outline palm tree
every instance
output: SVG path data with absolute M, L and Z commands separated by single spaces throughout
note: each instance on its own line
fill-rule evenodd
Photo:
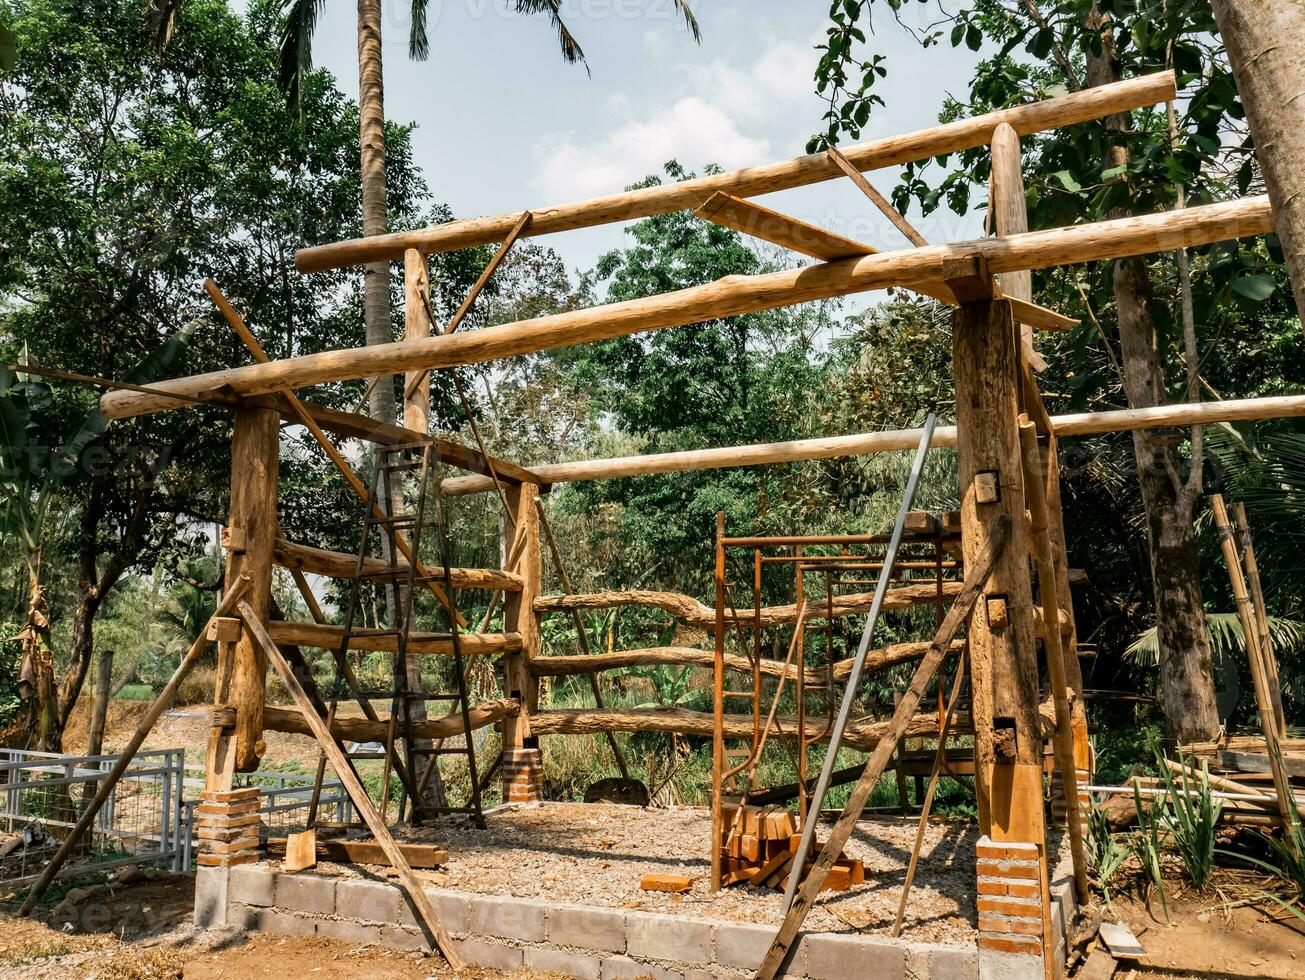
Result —
M 361 166 L 362 232 L 364 236 L 380 235 L 386 232 L 386 202 L 383 82 L 381 43 L 381 0 L 357 0 Z M 280 80 L 290 102 L 298 112 L 305 76 L 312 67 L 311 40 L 324 0 L 290 0 L 281 45 Z M 384 261 L 367 266 L 364 283 L 364 315 L 367 345 L 386 343 L 392 339 L 389 304 L 389 265 Z M 562 0 L 512 0 L 518 13 L 547 15 L 556 31 L 562 56 L 567 63 L 587 64 L 582 48 L 561 15 Z M 428 56 L 427 12 L 428 0 L 411 0 L 409 56 L 420 61 Z M 393 386 L 377 383 L 370 392 L 369 413 L 375 418 L 394 421 L 396 410 Z M 696 41 L 700 41 L 700 29 L 687 0 L 672 0 Z

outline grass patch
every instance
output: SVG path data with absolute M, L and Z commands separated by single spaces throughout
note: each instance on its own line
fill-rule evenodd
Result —
M 123 687 L 116 696 L 117 699 L 124 700 L 153 700 L 156 696 L 156 692 L 152 686 L 145 684 L 130 684 Z

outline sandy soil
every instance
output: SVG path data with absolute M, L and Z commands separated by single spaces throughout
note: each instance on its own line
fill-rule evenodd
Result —
M 441 843 L 449 849 L 450 862 L 431 878 L 443 886 L 476 893 L 539 897 L 570 903 L 779 924 L 781 893 L 737 884 L 712 898 L 708 892 L 710 811 L 698 808 L 655 810 L 605 804 L 550 803 L 490 813 L 485 831 L 464 824 L 406 831 L 406 839 Z M 976 912 L 973 897 L 975 828 L 969 825 L 934 823 L 928 829 L 903 936 L 909 940 L 925 942 L 972 942 Z M 865 863 L 866 882 L 845 893 L 826 892 L 807 920 L 812 929 L 837 932 L 885 932 L 892 924 L 916 827 L 914 818 L 863 820 L 846 851 Z M 695 876 L 692 891 L 683 897 L 639 890 L 640 877 L 650 871 Z M 348 875 L 359 873 L 348 866 L 322 865 L 319 870 Z

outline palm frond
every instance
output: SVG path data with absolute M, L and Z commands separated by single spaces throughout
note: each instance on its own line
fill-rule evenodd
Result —
M 675 8 L 679 12 L 695 41 L 700 44 L 701 42 L 701 33 L 700 26 L 693 11 L 690 6 L 688 0 L 673 0 Z
M 312 39 L 318 17 L 326 0 L 291 0 L 287 8 L 280 49 L 279 70 L 279 84 L 297 118 L 302 116 L 302 95 L 304 79 L 312 68 Z
M 1217 656 L 1222 657 L 1228 654 L 1245 651 L 1245 634 L 1239 616 L 1235 613 L 1206 613 L 1208 635 L 1212 651 Z M 1280 653 L 1295 652 L 1305 648 L 1305 623 L 1295 620 L 1270 616 L 1268 620 L 1269 632 L 1275 648 Z M 1159 664 L 1159 648 L 1156 628 L 1152 627 L 1139 635 L 1124 652 L 1124 656 L 1143 667 L 1153 667 Z
M 429 43 L 427 21 L 428 0 L 411 0 L 410 17 L 409 54 L 412 59 L 422 61 L 427 60 L 429 53 Z
M 589 68 L 583 50 L 561 16 L 561 0 L 516 0 L 516 9 L 517 13 L 534 14 L 542 13 L 547 14 L 557 34 L 562 56 L 567 63 L 582 63 L 589 73 Z

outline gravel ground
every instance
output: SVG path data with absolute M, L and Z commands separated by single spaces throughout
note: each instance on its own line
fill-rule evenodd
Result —
M 475 893 L 547 898 L 563 903 L 636 909 L 779 925 L 782 894 L 777 891 L 736 884 L 713 898 L 708 891 L 710 813 L 702 808 L 645 809 L 607 804 L 548 803 L 488 814 L 486 830 L 454 825 L 408 830 L 403 839 L 441 843 L 449 849 L 450 861 L 438 874 L 422 874 L 441 886 Z M 971 942 L 974 937 L 974 849 L 978 829 L 968 823 L 931 823 L 928 828 L 903 932 L 904 939 L 920 942 Z M 916 818 L 863 820 L 845 852 L 865 862 L 866 882 L 843 893 L 825 892 L 807 920 L 809 928 L 820 931 L 887 933 L 894 918 L 916 829 Z M 683 897 L 639 890 L 640 877 L 650 871 L 694 876 L 693 891 Z M 322 864 L 320 871 L 356 875 L 356 868 Z

